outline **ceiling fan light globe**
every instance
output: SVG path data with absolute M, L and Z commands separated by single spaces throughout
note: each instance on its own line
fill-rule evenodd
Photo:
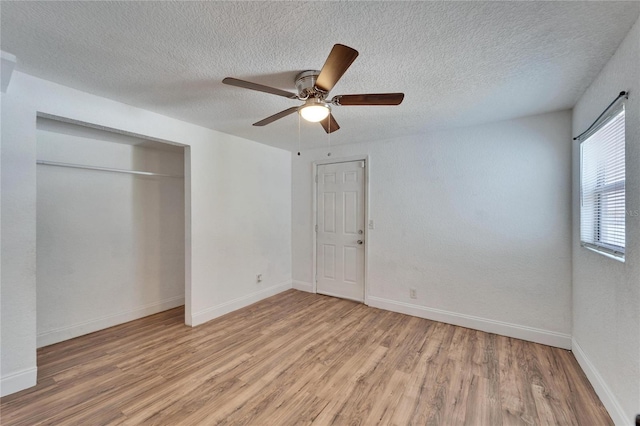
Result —
M 322 105 L 309 105 L 304 107 L 300 109 L 300 114 L 306 121 L 313 122 L 319 122 L 325 119 L 329 115 L 330 111 L 328 106 Z

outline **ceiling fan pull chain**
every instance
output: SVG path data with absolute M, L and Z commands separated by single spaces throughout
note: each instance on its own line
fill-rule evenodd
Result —
M 301 154 L 300 150 L 301 142 L 301 133 L 300 126 L 301 128 L 300 120 L 301 122 L 300 114 L 298 114 L 298 151 L 297 155 L 300 156 Z
M 328 152 L 327 156 L 331 156 L 331 115 L 329 115 L 328 120 L 328 124 L 329 132 L 327 133 L 328 139 Z

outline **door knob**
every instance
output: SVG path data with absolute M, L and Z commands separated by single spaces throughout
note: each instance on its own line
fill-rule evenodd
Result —
M 363 240 L 359 240 L 358 239 L 357 244 L 362 245 L 363 244 Z

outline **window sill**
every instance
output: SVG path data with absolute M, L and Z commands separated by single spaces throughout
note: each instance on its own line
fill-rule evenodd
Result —
M 589 246 L 583 245 L 581 243 L 581 247 L 609 258 L 613 259 L 622 263 L 625 263 L 625 258 L 616 256 L 613 255 L 604 251 Z

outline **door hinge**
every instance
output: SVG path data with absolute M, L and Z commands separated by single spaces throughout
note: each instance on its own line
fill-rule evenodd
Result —
M 363 168 L 365 168 L 365 162 L 363 161 L 360 162 L 360 167 Z
M 318 226 L 316 223 L 315 228 L 315 232 L 318 232 Z

